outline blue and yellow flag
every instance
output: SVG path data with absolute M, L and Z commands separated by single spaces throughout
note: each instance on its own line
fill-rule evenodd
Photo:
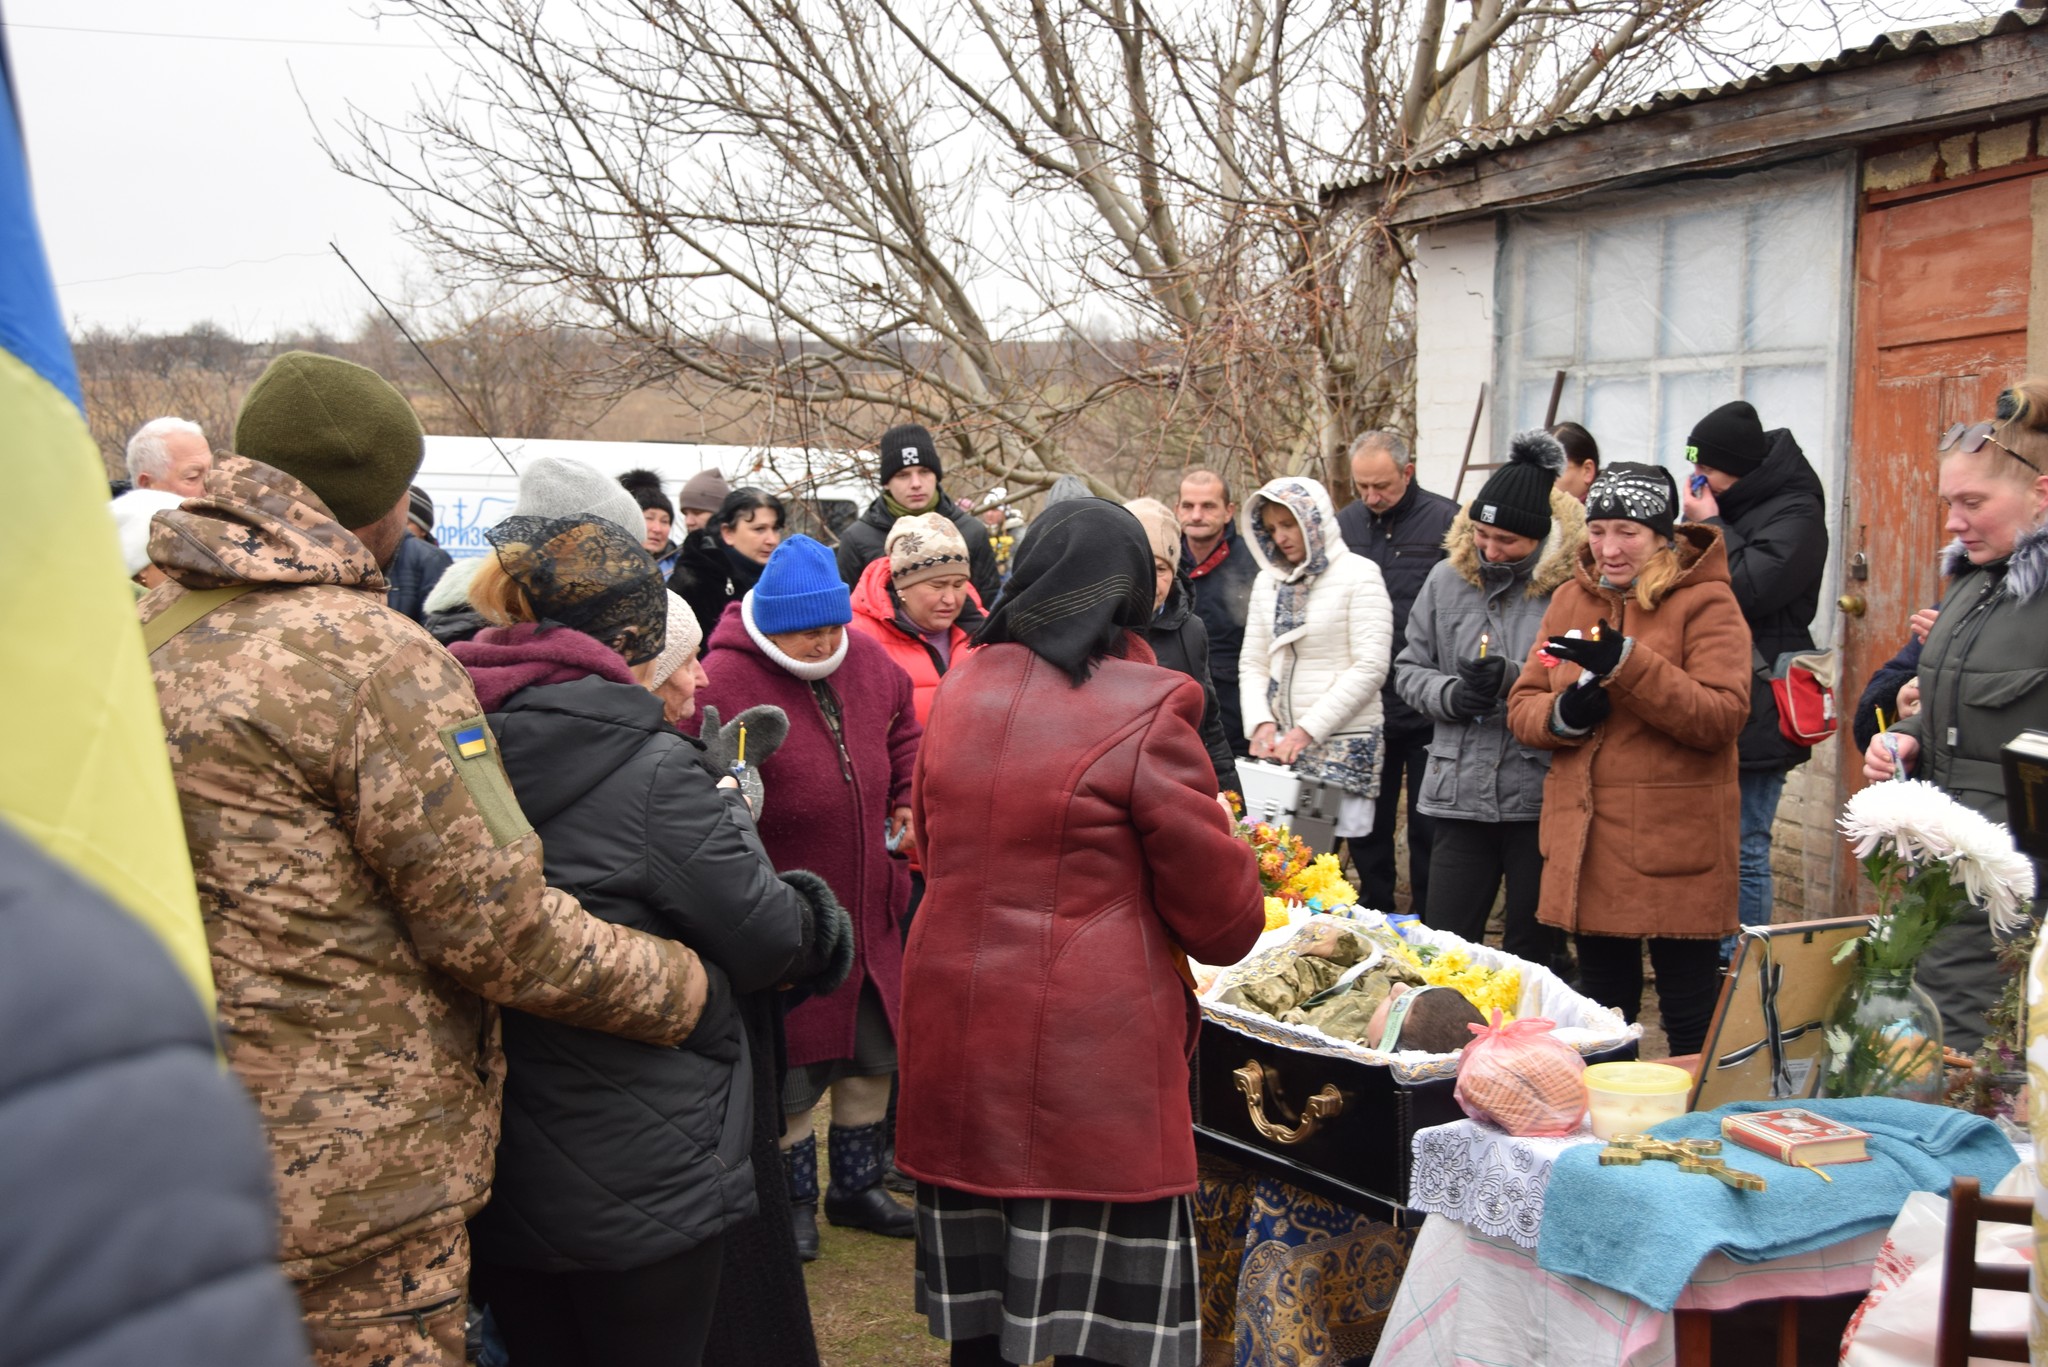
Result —
M 160 938 L 210 1010 L 214 999 L 210 963 L 157 704 L 112 520 L 102 462 L 84 421 L 81 391 L 35 219 L 11 75 L 0 52 L 0 466 L 8 482 L 0 518 L 9 582 L 0 595 L 0 817 L 136 915 Z

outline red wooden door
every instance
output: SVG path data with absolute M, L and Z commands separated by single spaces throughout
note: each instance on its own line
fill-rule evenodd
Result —
M 1852 704 L 1875 668 L 1906 644 L 1908 617 L 1938 596 L 1938 554 L 1946 541 L 1937 491 L 1936 444 L 1951 423 L 1990 418 L 1997 393 L 2025 373 L 2030 270 L 2034 236 L 2030 175 L 1986 182 L 1953 182 L 1867 201 L 1859 222 L 1854 391 L 1848 502 L 1843 518 L 1841 592 L 1864 600 L 1863 616 L 1844 614 L 1839 799 L 1861 786 L 1861 763 L 1849 731 Z M 1836 911 L 1852 914 L 1859 880 L 1844 848 L 1836 881 Z

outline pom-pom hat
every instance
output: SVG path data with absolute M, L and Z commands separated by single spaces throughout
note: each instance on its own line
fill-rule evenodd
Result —
M 1550 493 L 1565 464 L 1565 451 L 1559 440 L 1541 429 L 1521 432 L 1511 438 L 1507 463 L 1492 474 L 1470 506 L 1470 520 L 1514 534 L 1541 540 L 1551 532 Z
M 768 560 L 755 587 L 748 595 L 753 623 L 762 634 L 770 636 L 848 624 L 852 619 L 850 591 L 839 575 L 833 552 L 814 539 L 799 533 L 780 543 Z

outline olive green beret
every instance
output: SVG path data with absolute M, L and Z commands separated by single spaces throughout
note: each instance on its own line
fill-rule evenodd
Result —
M 328 506 L 342 527 L 356 529 L 375 523 L 405 497 L 423 458 L 423 427 L 405 397 L 375 372 L 345 360 L 303 351 L 289 351 L 273 360 L 244 397 L 234 432 L 235 453 L 268 464 L 302 481 Z

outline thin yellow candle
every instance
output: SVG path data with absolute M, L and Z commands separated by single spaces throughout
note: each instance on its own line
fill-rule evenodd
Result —
M 746 728 L 743 723 L 739 729 L 737 747 L 737 764 L 745 765 L 746 733 Z
M 1486 658 L 1488 652 L 1489 640 L 1489 634 L 1483 632 L 1479 640 L 1479 658 Z
M 1874 708 L 1877 723 L 1880 734 L 1885 734 L 1888 730 L 1885 712 L 1881 707 Z

